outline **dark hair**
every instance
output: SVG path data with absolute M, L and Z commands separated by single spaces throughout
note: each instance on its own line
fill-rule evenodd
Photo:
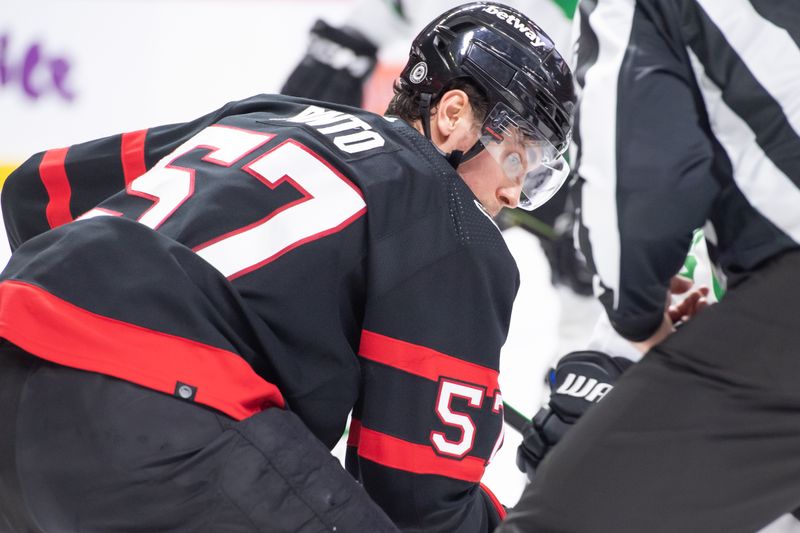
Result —
M 406 84 L 401 84 L 399 78 L 393 85 L 394 95 L 388 106 L 385 114 L 398 117 L 409 122 L 421 119 L 419 92 L 414 90 Z M 466 79 L 461 78 L 450 81 L 431 104 L 431 109 L 435 108 L 444 93 L 450 90 L 463 90 L 467 95 L 475 118 L 478 123 L 482 123 L 489 111 L 489 102 L 487 97 L 477 86 Z

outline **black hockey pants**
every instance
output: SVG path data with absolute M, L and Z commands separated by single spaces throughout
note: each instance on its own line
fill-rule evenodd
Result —
M 397 532 L 388 518 L 293 413 L 271 408 L 239 423 L 210 409 L 105 376 L 58 366 L 31 356 L 4 340 L 0 343 L 0 531 L 62 533 L 79 532 L 271 532 Z

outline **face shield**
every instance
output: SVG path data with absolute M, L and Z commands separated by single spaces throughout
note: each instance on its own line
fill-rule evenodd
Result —
M 500 103 L 494 107 L 485 120 L 481 129 L 479 143 L 499 165 L 507 177 L 522 187 L 518 207 L 530 211 L 542 205 L 554 195 L 569 176 L 570 168 L 561 151 L 555 148 L 538 129 L 504 104 Z

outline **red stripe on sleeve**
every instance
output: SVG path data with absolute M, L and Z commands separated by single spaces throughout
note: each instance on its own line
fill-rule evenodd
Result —
M 412 443 L 395 437 L 372 430 L 362 426 L 360 432 L 358 455 L 363 458 L 390 468 L 420 474 L 438 475 L 474 483 L 478 483 L 482 478 L 485 468 L 485 460 L 476 457 L 468 456 L 461 459 L 444 457 L 436 454 L 430 446 Z
M 121 144 L 121 159 L 125 183 L 126 186 L 133 180 L 147 172 L 145 157 L 145 141 L 148 129 L 123 134 Z
M 179 382 L 196 387 L 195 401 L 219 410 L 240 421 L 271 406 L 284 407 L 285 402 L 277 387 L 260 377 L 244 359 L 235 353 L 187 339 L 152 330 L 89 312 L 59 298 L 38 287 L 18 281 L 0 282 L 0 337 L 7 339 L 24 350 L 57 364 L 108 375 L 173 395 Z
M 45 152 L 39 167 L 39 174 L 49 198 L 46 208 L 46 218 L 51 229 L 72 221 L 73 217 L 70 210 L 71 189 L 65 167 L 65 160 L 69 148 L 60 148 Z
M 505 508 L 499 501 L 492 491 L 481 482 L 480 487 L 487 495 L 494 506 L 501 520 L 505 519 L 507 512 Z
M 360 343 L 359 355 L 364 358 L 393 367 L 412 374 L 434 381 L 438 381 L 440 377 L 447 377 L 454 378 L 485 387 L 487 391 L 495 391 L 498 387 L 498 371 L 451 356 L 426 347 L 363 330 Z
M 347 442 L 347 446 L 358 447 L 359 444 L 360 434 L 362 426 L 360 421 L 356 419 L 351 419 L 348 437 Z

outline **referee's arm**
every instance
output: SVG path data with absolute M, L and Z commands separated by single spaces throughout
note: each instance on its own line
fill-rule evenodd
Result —
M 634 4 L 624 0 L 582 1 L 577 76 L 583 92 L 576 122 L 579 153 L 577 192 L 580 203 L 579 245 L 598 276 L 597 292 L 615 329 L 632 342 L 650 338 L 662 323 L 669 282 L 679 270 L 687 254 L 694 229 L 703 226 L 718 188 L 712 177 L 713 148 L 705 126 L 706 121 L 682 43 L 667 31 L 664 12 L 658 16 L 641 1 Z

